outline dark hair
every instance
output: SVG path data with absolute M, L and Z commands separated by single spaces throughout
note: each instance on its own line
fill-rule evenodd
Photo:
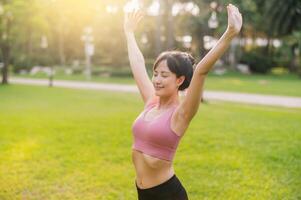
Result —
M 185 90 L 189 85 L 192 78 L 193 72 L 193 68 L 195 63 L 195 59 L 188 53 L 179 51 L 165 51 L 167 52 L 162 52 L 157 58 L 153 66 L 153 70 L 155 70 L 159 64 L 160 62 L 165 60 L 167 61 L 167 65 L 170 71 L 176 74 L 177 78 L 181 77 L 179 76 L 183 76 L 186 78 L 185 79 L 181 85 L 179 86 L 179 90 Z

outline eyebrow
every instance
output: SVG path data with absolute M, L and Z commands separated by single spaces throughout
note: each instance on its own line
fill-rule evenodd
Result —
M 168 74 L 172 72 L 167 71 L 161 71 L 161 73 L 167 73 Z M 155 73 L 160 73 L 156 70 L 154 70 Z

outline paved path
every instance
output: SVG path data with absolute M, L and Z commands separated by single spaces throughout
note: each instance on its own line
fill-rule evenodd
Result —
M 297 97 L 278 96 L 272 95 L 265 95 L 244 93 L 215 91 L 204 91 L 204 99 L 213 100 L 217 100 L 234 102 L 254 104 L 266 105 L 287 107 L 296 108 L 301 108 L 301 98 Z M 55 80 L 52 85 L 56 87 L 73 88 L 79 89 L 102 90 L 128 92 L 136 93 L 139 91 L 135 85 L 125 85 L 119 84 L 101 83 L 89 82 L 71 81 Z M 49 83 L 49 81 L 45 79 L 39 79 L 17 78 L 11 78 L 10 83 L 18 84 L 35 85 L 42 85 L 47 86 Z

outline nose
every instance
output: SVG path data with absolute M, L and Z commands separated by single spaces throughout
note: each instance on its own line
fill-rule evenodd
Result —
M 153 79 L 153 83 L 157 85 L 161 83 L 161 78 L 158 76 L 154 76 Z

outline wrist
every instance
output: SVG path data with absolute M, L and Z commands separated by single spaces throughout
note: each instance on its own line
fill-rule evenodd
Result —
M 134 34 L 134 32 L 132 31 L 125 31 L 125 34 L 127 37 L 135 35 Z
M 223 37 L 223 38 L 229 41 L 231 41 L 235 38 L 237 34 L 235 32 L 231 31 L 229 31 L 228 29 L 224 32 Z
M 125 37 L 127 41 L 135 39 L 135 37 L 134 32 L 126 32 L 125 35 Z

